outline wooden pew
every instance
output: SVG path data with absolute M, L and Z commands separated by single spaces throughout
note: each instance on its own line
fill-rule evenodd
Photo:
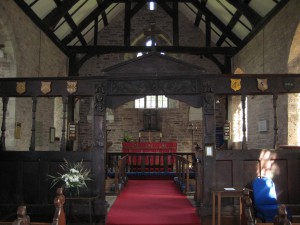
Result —
M 254 211 L 253 207 L 252 200 L 249 195 L 249 190 L 245 190 L 243 194 L 242 203 L 243 207 L 242 214 L 242 225 L 293 225 L 300 225 L 300 223 L 294 223 L 290 222 L 287 218 L 286 207 L 285 205 L 280 205 L 278 212 L 278 214 L 274 220 L 274 222 L 272 223 L 263 223 L 259 221 L 257 221 L 254 215 Z
M 192 165 L 192 164 L 189 160 L 182 156 L 178 155 L 173 155 L 175 156 L 176 172 L 175 170 L 176 176 L 175 178 L 174 178 L 177 185 L 179 186 L 180 190 L 186 194 L 190 193 L 191 191 L 190 186 L 192 182 L 191 183 L 190 174 L 190 165 Z
M 127 177 L 126 173 L 127 169 L 128 155 L 126 155 L 117 161 L 117 165 L 115 168 L 115 179 L 114 177 L 115 192 L 116 194 L 120 194 L 122 187 L 126 185 L 128 180 Z
M 16 219 L 12 222 L 0 222 L 0 225 L 66 225 L 66 218 L 64 210 L 65 197 L 63 194 L 63 190 L 62 188 L 58 188 L 56 193 L 56 197 L 54 199 L 55 210 L 53 218 L 53 221 L 48 223 L 47 222 L 43 222 L 31 221 L 30 217 L 27 214 L 27 210 L 26 206 L 22 205 L 18 207 L 17 212 L 17 219 Z

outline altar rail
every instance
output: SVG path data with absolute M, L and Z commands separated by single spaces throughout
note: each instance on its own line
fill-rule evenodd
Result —
M 145 176 L 154 175 L 159 175 L 174 176 L 175 174 L 176 162 L 174 153 L 107 153 L 106 161 L 106 165 L 109 170 L 113 169 L 117 161 L 121 159 L 123 156 L 128 155 L 126 167 L 126 172 L 128 176 L 132 176 L 147 175 Z M 193 161 L 194 153 L 176 153 L 176 154 L 190 161 Z

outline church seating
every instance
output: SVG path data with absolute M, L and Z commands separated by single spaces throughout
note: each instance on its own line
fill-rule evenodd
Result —
M 64 210 L 65 197 L 63 194 L 63 190 L 62 188 L 58 188 L 56 193 L 56 197 L 54 198 L 54 202 L 55 210 L 52 222 L 44 222 L 46 221 L 40 222 L 33 220 L 32 222 L 30 217 L 27 213 L 27 209 L 25 205 L 20 205 L 17 210 L 17 218 L 12 221 L 0 221 L 0 225 L 20 225 L 18 224 L 27 225 L 66 225 L 66 218 Z M 43 217 L 43 215 L 40 216 Z
M 110 183 L 110 187 L 107 188 L 111 189 L 109 190 L 115 194 L 120 194 L 121 191 L 124 186 L 126 186 L 126 184 L 128 180 L 126 172 L 127 168 L 128 155 L 126 155 L 117 160 L 116 164 L 113 168 L 113 169 L 108 171 L 108 177 L 113 179 L 113 181 L 114 182 Z M 106 182 L 108 182 L 108 179 L 106 179 Z
M 176 176 L 174 177 L 174 181 L 179 188 L 183 193 L 188 194 L 195 191 L 195 179 L 194 181 L 195 176 L 195 172 L 191 170 L 192 166 L 192 163 L 186 158 L 182 156 L 176 155 L 174 155 L 175 159 L 176 169 Z

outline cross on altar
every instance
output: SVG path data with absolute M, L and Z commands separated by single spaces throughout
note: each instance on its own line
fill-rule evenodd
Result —
M 150 28 L 150 30 L 146 29 L 148 30 L 144 30 L 144 35 L 148 37 L 149 35 L 151 39 L 152 44 L 151 42 L 151 45 L 153 48 L 155 45 L 155 35 L 160 34 L 160 31 L 155 29 L 155 23 L 151 23 Z

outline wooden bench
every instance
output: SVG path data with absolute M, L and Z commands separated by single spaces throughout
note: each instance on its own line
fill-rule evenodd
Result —
M 126 185 L 128 181 L 127 174 L 127 169 L 128 155 L 124 155 L 126 156 L 123 156 L 115 162 L 115 166 L 113 167 L 113 171 L 109 171 L 108 173 L 108 177 L 114 180 L 112 181 L 114 182 L 108 182 L 108 178 L 106 181 L 110 187 L 107 187 L 115 194 L 120 194 L 122 188 Z
M 174 155 L 175 159 L 176 171 L 175 170 L 176 176 L 175 178 L 174 176 L 174 180 L 176 184 L 180 189 L 183 193 L 187 194 L 191 193 L 195 191 L 195 179 L 191 179 L 191 177 L 195 178 L 195 172 L 191 170 L 191 168 L 192 162 L 191 162 L 186 158 L 182 156 L 176 155 Z
M 54 199 L 55 213 L 54 211 L 53 221 L 48 223 L 49 222 L 43 222 L 31 221 L 29 216 L 27 214 L 27 209 L 25 205 L 22 205 L 18 207 L 17 212 L 17 217 L 13 222 L 9 221 L 2 221 L 1 220 L 0 225 L 47 225 L 66 225 L 66 218 L 64 210 L 65 197 L 63 194 L 63 190 L 62 188 L 58 188 L 56 193 L 56 197 Z
M 254 217 L 254 211 L 253 207 L 252 200 L 249 195 L 249 191 L 247 190 L 245 190 L 243 195 L 242 202 L 243 207 L 242 214 L 242 224 L 245 225 L 287 225 L 291 224 L 294 225 L 300 225 L 300 223 L 298 222 L 291 222 L 287 219 L 286 206 L 281 204 L 278 210 L 278 215 L 277 215 L 274 223 L 264 223 L 260 221 L 256 221 L 258 220 Z

